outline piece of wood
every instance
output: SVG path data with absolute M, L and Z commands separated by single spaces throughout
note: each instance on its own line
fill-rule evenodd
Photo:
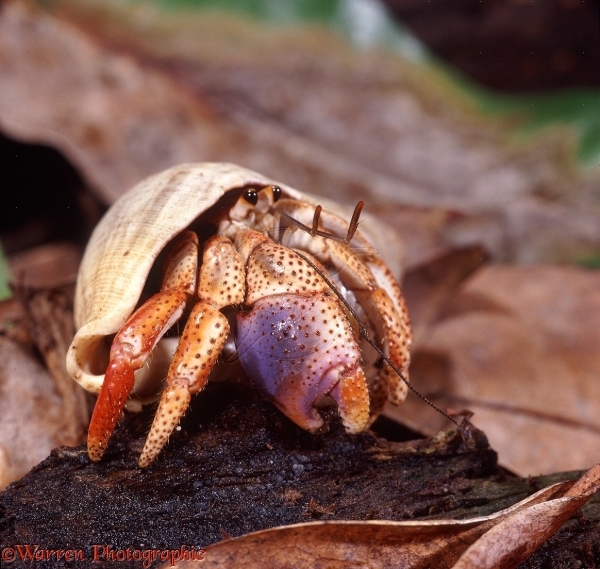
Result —
M 497 512 L 556 480 L 542 479 L 518 479 L 500 469 L 483 433 L 470 428 L 443 432 L 435 438 L 393 443 L 369 433 L 347 435 L 335 417 L 328 432 L 314 436 L 298 428 L 268 403 L 260 400 L 242 387 L 216 383 L 209 386 L 197 399 L 167 448 L 150 467 L 142 471 L 136 464 L 151 417 L 148 413 L 130 417 L 116 430 L 103 461 L 91 464 L 84 447 L 62 447 L 0 495 L 0 540 L 4 547 L 36 543 L 42 549 L 82 549 L 88 562 L 94 558 L 94 545 L 123 549 L 177 549 L 183 545 L 197 548 L 260 529 L 315 520 L 429 519 L 470 517 Z M 569 521 L 568 538 L 561 538 L 562 531 L 553 538 L 550 559 L 566 544 L 568 555 L 600 555 L 600 538 L 589 532 L 599 529 L 600 509 L 594 502 L 586 507 L 588 522 Z M 73 567 L 72 561 L 36 561 L 36 567 Z M 140 561 L 120 561 L 118 567 L 140 567 Z M 18 559 L 11 567 L 29 566 Z

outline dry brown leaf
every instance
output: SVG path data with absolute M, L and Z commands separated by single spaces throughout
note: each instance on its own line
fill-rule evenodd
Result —
M 486 262 L 488 256 L 481 246 L 474 246 L 452 251 L 429 261 L 406 272 L 403 280 L 402 289 L 407 302 L 413 326 L 413 343 L 416 348 L 423 339 L 427 329 L 438 316 L 442 305 L 447 302 L 460 283 Z
M 40 246 L 11 255 L 8 259 L 13 285 L 23 287 L 41 289 L 48 289 L 74 283 L 76 278 L 82 252 L 81 248 L 71 243 L 54 242 Z
M 91 410 L 88 401 L 88 393 L 79 385 L 73 381 L 66 369 L 66 354 L 75 331 L 70 303 L 65 295 L 58 291 L 44 290 L 40 291 L 20 292 L 29 320 L 28 324 L 31 337 L 44 360 L 47 368 L 53 378 L 61 400 L 62 414 L 61 412 L 62 423 L 60 445 L 76 446 L 84 441 Z
M 83 442 L 89 418 L 88 394 L 67 375 L 65 363 L 66 351 L 74 333 L 72 316 L 67 297 L 59 291 L 36 291 L 17 288 L 17 298 L 0 304 L 0 320 L 2 332 L 0 336 L 0 489 L 23 475 L 33 466 L 46 457 L 54 447 L 64 445 L 76 445 Z M 45 363 L 43 367 L 33 347 L 35 346 Z
M 52 377 L 35 358 L 18 344 L 0 335 L 0 445 L 3 449 L 4 460 L 0 459 L 0 489 L 12 481 L 21 477 L 33 466 L 45 458 L 51 450 L 62 443 L 63 416 L 61 400 Z
M 389 203 L 380 207 L 373 206 L 377 212 L 377 216 L 394 228 L 405 244 L 405 266 L 407 271 L 412 270 L 446 254 L 454 247 L 445 235 L 451 230 L 452 226 L 462 220 L 465 215 L 444 208 L 418 207 L 406 205 L 400 207 Z
M 600 462 L 582 476 L 562 497 L 549 500 L 518 511 L 503 520 L 487 532 L 465 552 L 452 569 L 512 569 L 524 561 L 549 538 L 583 505 L 600 489 Z
M 82 173 L 89 186 L 96 190 L 106 203 L 110 203 L 144 177 L 180 162 L 194 162 L 215 159 L 220 148 L 236 144 L 231 136 L 221 134 L 226 129 L 199 97 L 192 97 L 159 72 L 147 72 L 134 58 L 113 52 L 73 25 L 52 17 L 31 3 L 14 1 L 5 3 L 0 12 L 0 51 L 2 58 L 0 69 L 0 119 L 5 133 L 20 140 L 42 142 L 60 150 Z
M 531 266 L 525 267 L 489 266 L 482 269 L 464 283 L 454 304 L 461 310 L 449 307 L 446 318 L 430 328 L 414 359 L 416 365 L 410 370 L 413 381 L 423 393 L 440 396 L 438 403 L 456 408 L 468 408 L 475 412 L 473 423 L 486 433 L 501 462 L 522 475 L 587 468 L 600 454 L 600 326 L 600 272 L 564 266 Z M 391 411 L 399 420 L 408 417 L 409 422 L 424 419 L 435 430 L 439 423 L 432 412 L 413 399 L 406 405 Z
M 600 488 L 600 463 L 575 483 L 559 483 L 544 489 L 509 508 L 488 516 L 467 520 L 442 520 L 419 522 L 353 521 L 315 522 L 270 529 L 223 541 L 206 548 L 203 562 L 181 561 L 175 565 L 180 569 L 244 567 L 251 568 L 296 569 L 323 567 L 341 569 L 354 566 L 366 569 L 424 569 L 434 567 L 453 567 L 457 569 L 471 569 L 489 567 L 513 567 L 524 560 L 551 535 Z

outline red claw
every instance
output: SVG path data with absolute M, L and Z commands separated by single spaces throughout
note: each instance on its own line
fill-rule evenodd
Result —
M 88 431 L 88 452 L 91 460 L 96 462 L 100 460 L 104 453 L 109 439 L 115 427 L 116 423 L 134 384 L 134 369 L 131 364 L 131 349 L 130 345 L 122 345 L 120 351 L 113 355 L 111 350 L 111 361 L 107 369 L 104 382 L 95 406 Z

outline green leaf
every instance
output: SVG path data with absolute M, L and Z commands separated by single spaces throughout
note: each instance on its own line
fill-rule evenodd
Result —
M 484 111 L 518 116 L 522 119 L 518 131 L 524 134 L 531 134 L 553 125 L 564 125 L 572 127 L 578 135 L 577 157 L 582 163 L 587 164 L 597 161 L 600 156 L 600 90 L 592 89 L 568 89 L 560 91 L 526 95 L 515 95 L 509 96 L 496 94 L 480 89 L 473 89 L 475 97 L 479 100 Z
M 7 260 L 0 242 L 0 301 L 11 297 L 12 293 L 10 289 L 8 284 L 10 280 L 10 274 Z

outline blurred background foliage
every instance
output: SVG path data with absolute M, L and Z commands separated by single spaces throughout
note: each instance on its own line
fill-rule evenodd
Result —
M 359 48 L 383 47 L 395 51 L 402 57 L 439 68 L 473 99 L 481 110 L 496 114 L 516 116 L 520 119 L 517 133 L 526 135 L 557 123 L 568 125 L 577 130 L 579 140 L 577 158 L 586 165 L 597 162 L 600 156 L 600 40 L 598 36 L 598 3 L 573 0 L 551 1 L 529 14 L 513 13 L 512 18 L 526 18 L 532 36 L 512 37 L 507 39 L 540 58 L 539 67 L 550 61 L 553 70 L 535 69 L 535 63 L 531 64 L 526 77 L 518 69 L 519 61 L 514 61 L 509 84 L 501 84 L 502 77 L 490 81 L 495 88 L 485 88 L 486 75 L 478 71 L 485 69 L 494 74 L 493 58 L 499 74 L 503 73 L 511 56 L 505 44 L 498 38 L 496 48 L 504 53 L 499 56 L 485 57 L 476 37 L 472 44 L 461 51 L 471 51 L 470 61 L 479 60 L 461 71 L 451 59 L 444 59 L 444 50 L 437 51 L 416 36 L 402 19 L 403 15 L 411 21 L 416 10 L 416 1 L 374 0 L 124 0 L 134 3 L 156 3 L 166 10 L 211 10 L 243 14 L 269 25 L 298 26 L 318 22 L 343 35 Z M 465 28 L 481 26 L 482 11 L 495 12 L 503 4 L 521 10 L 526 2 L 482 2 L 478 0 L 451 2 L 420 2 L 418 9 L 419 30 L 431 26 L 431 31 L 423 34 L 428 39 L 437 29 L 441 37 L 450 33 L 454 23 L 460 35 L 451 39 L 445 38 L 445 43 L 466 43 Z M 459 30 L 454 21 L 462 17 L 466 19 Z M 501 27 L 510 16 L 507 12 L 497 25 Z
M 10 274 L 7 261 L 3 250 L 0 244 L 0 301 L 10 297 L 11 292 L 8 284 L 10 280 Z

